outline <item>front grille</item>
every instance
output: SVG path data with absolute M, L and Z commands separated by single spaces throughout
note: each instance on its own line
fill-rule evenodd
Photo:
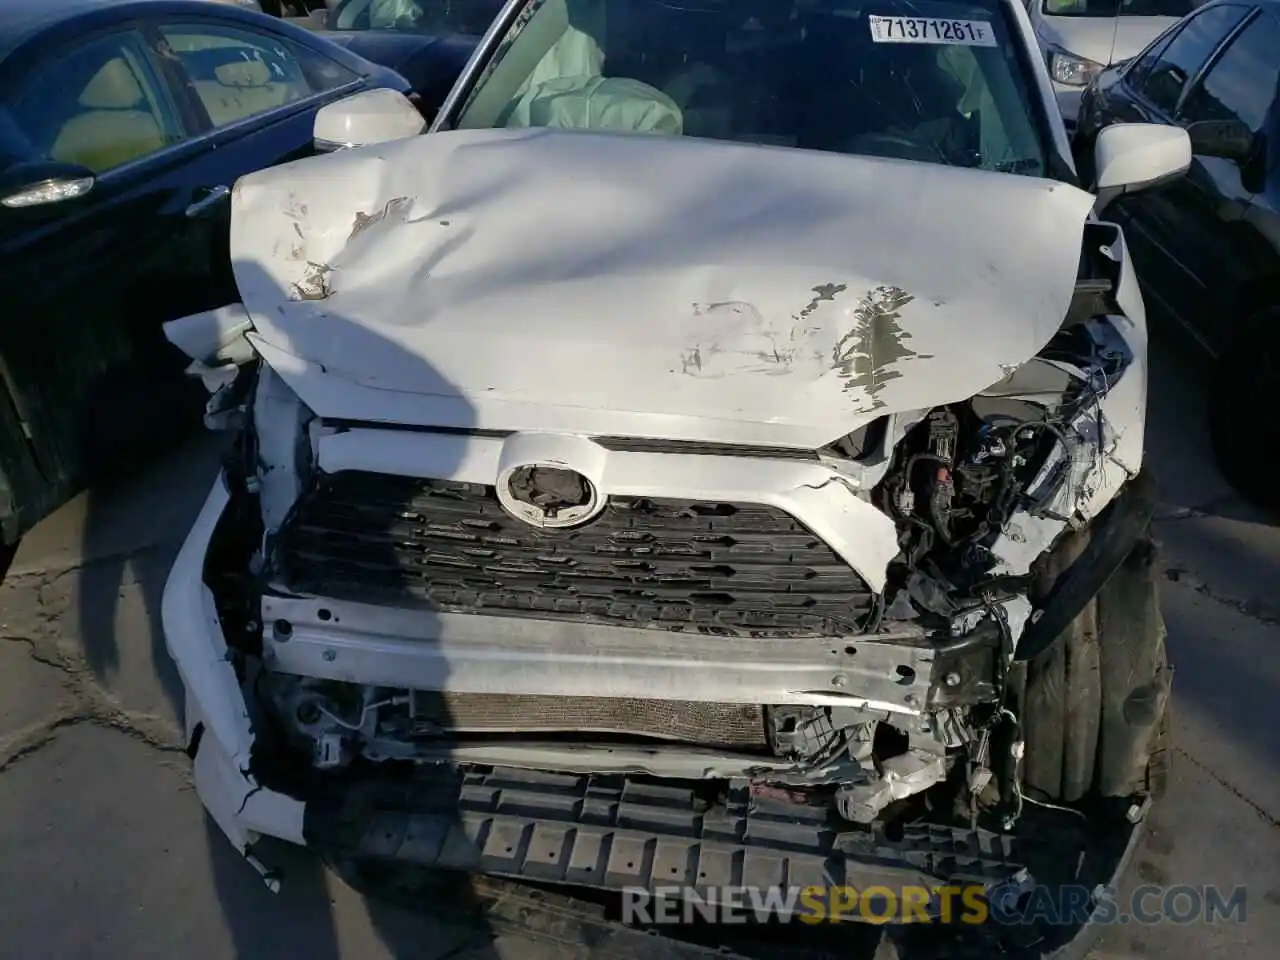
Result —
M 275 575 L 289 588 L 306 593 L 361 602 L 424 606 L 432 610 L 614 623 L 620 625 L 764 636 L 842 635 L 858 631 L 874 600 L 865 582 L 823 542 L 784 511 L 764 505 L 614 496 L 600 516 L 578 528 L 542 531 L 513 518 L 500 506 L 490 486 L 349 471 L 327 476 L 320 487 L 307 494 L 281 532 L 273 558 Z

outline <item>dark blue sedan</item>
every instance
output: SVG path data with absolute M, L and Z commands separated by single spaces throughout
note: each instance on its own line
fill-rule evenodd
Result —
M 186 361 L 163 338 L 164 321 L 227 303 L 237 297 L 228 253 L 229 193 L 241 175 L 312 153 L 314 114 L 325 104 L 368 88 L 410 89 L 404 78 L 292 24 L 232 5 L 201 0 L 5 0 L 0 5 L 0 416 L 0 540 L 9 544 L 85 484 L 141 462 L 197 424 L 204 388 L 181 374 Z

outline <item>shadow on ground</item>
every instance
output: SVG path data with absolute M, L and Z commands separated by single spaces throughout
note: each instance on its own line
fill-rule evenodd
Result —
M 161 617 L 162 599 L 170 568 L 218 472 L 218 463 L 228 457 L 229 442 L 194 437 L 179 455 L 166 462 L 166 476 L 137 469 L 77 501 L 82 527 L 73 607 L 84 661 L 100 685 L 130 713 L 161 717 L 170 724 L 169 750 L 188 747 L 182 735 L 185 688 L 181 671 L 201 668 L 199 663 L 175 664 L 169 655 Z M 266 840 L 254 852 L 283 874 L 281 891 L 274 895 L 207 814 L 204 819 L 213 881 L 236 957 L 246 958 L 303 955 L 321 960 L 352 954 L 343 941 L 353 935 L 346 927 L 367 925 L 375 940 L 393 956 L 438 956 L 465 948 L 469 957 L 483 958 L 491 936 L 479 905 L 467 896 L 466 880 L 450 882 L 447 901 L 414 903 L 417 914 L 369 898 L 349 919 L 336 916 L 336 905 L 360 901 L 327 870 L 316 852 Z M 289 757 L 285 739 L 259 724 L 255 729 L 260 778 L 300 767 Z M 313 797 L 330 793 L 327 782 L 311 771 L 308 755 L 302 780 L 283 772 L 270 788 Z M 384 356 L 401 349 L 362 326 L 349 324 L 357 356 Z M 418 359 L 412 358 L 416 381 L 428 392 L 459 398 L 456 391 Z M 361 560 L 394 578 L 397 567 L 388 530 L 386 540 Z M 256 658 L 262 639 L 227 633 L 236 666 Z M 260 294 L 271 281 L 254 264 L 240 264 L 241 280 L 248 274 Z M 447 705 L 420 693 L 417 703 L 432 716 L 448 718 Z M 330 708 L 340 715 L 353 709 L 341 692 L 324 689 Z M 355 544 L 333 544 L 333 566 L 340 568 Z M 359 777 L 374 781 L 384 776 L 376 764 L 359 767 Z M 347 326 L 349 321 L 329 311 L 324 320 L 333 329 Z M 346 851 L 334 847 L 325 856 L 347 864 Z M 310 842 L 330 842 L 332 837 L 308 832 Z M 233 497 L 250 495 L 232 480 Z M 248 793 L 248 781 L 230 787 Z M 470 410 L 464 400 L 453 408 Z M 205 703 L 205 714 L 219 705 Z M 243 580 L 250 581 L 246 561 Z

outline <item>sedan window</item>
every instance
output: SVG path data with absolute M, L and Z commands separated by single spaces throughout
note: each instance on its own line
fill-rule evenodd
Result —
M 1047 174 L 1043 105 L 1035 96 L 1029 54 L 999 0 L 818 0 L 799 8 L 737 0 L 674 3 L 668 0 L 528 0 L 465 100 L 456 127 L 565 127 L 701 137 L 897 158 L 1042 176 Z
M 1181 119 L 1188 121 L 1211 120 L 1240 120 L 1255 134 L 1262 132 L 1275 101 L 1280 74 L 1276 54 L 1280 49 L 1280 25 L 1264 12 L 1235 38 L 1207 73 L 1203 81 L 1188 97 L 1181 111 Z
M 192 87 L 215 127 L 223 127 L 310 97 L 359 79 L 354 73 L 306 48 L 276 36 L 212 24 L 186 25 L 169 24 L 161 28 L 168 55 L 180 63 Z
M 341 0 L 331 15 L 331 24 L 337 30 L 418 32 L 434 35 L 458 34 L 479 36 L 485 32 L 502 8 L 503 0 Z
M 1249 13 L 1249 8 L 1235 5 L 1218 5 L 1200 12 L 1187 22 L 1149 65 L 1139 65 L 1138 69 L 1142 77 L 1142 92 L 1152 104 L 1169 115 L 1173 114 L 1187 84 L 1200 70 L 1223 40 Z
M 11 118 L 38 155 L 50 160 L 79 164 L 99 174 L 155 153 L 183 140 L 185 135 L 165 90 L 151 65 L 142 38 L 133 32 L 110 35 L 59 53 L 26 75 L 10 103 Z
M 1097 18 L 1128 17 L 1170 17 L 1181 18 L 1196 8 L 1195 0 L 1043 0 L 1043 11 L 1046 15 Z

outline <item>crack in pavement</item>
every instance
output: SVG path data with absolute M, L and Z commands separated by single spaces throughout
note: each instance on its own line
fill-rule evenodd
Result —
M 168 720 L 150 714 L 113 708 L 106 710 L 82 705 L 80 709 L 72 708 L 0 739 L 0 775 L 54 741 L 62 730 L 84 724 L 117 731 L 162 753 L 185 753 L 180 734 L 176 733 Z
M 1268 626 L 1280 626 L 1280 611 L 1255 598 L 1240 598 L 1218 592 L 1208 583 L 1184 568 L 1169 565 L 1163 572 L 1168 581 L 1186 586 L 1198 593 L 1215 602 L 1232 608 L 1242 615 Z
M 64 672 L 69 669 L 61 660 L 49 658 L 40 649 L 38 642 L 33 638 L 23 635 L 0 634 L 0 640 L 15 643 L 25 643 L 29 648 L 28 653 L 33 661 Z
M 1259 804 L 1250 798 L 1228 780 L 1180 746 L 1174 745 L 1174 751 L 1189 761 L 1211 779 L 1247 805 L 1266 823 L 1272 827 L 1280 827 L 1280 821 Z
M 1256 512 L 1260 518 L 1266 516 L 1266 511 L 1262 508 L 1250 504 L 1240 496 L 1233 494 L 1228 494 L 1199 505 L 1180 506 L 1164 503 L 1160 504 L 1152 518 L 1153 522 L 1174 521 L 1193 519 L 1215 518 L 1230 519 L 1228 515 L 1221 512 L 1224 507 L 1242 507 L 1251 512 Z
M 0 641 L 23 644 L 34 661 L 58 671 L 63 675 L 62 685 L 70 702 L 61 705 L 50 717 L 0 738 L 0 774 L 52 743 L 64 729 L 85 724 L 118 731 L 162 753 L 186 753 L 183 732 L 171 719 L 157 714 L 127 709 L 106 689 L 88 661 L 78 640 L 62 640 L 61 622 L 64 612 L 50 595 L 50 591 L 66 574 L 98 564 L 111 563 L 144 555 L 152 547 L 110 557 L 102 557 L 65 569 L 30 573 L 15 579 L 24 582 L 17 588 L 34 594 L 35 604 L 28 629 L 0 634 Z
M 1169 582 L 1182 583 L 1214 602 L 1233 608 L 1236 612 L 1266 625 L 1280 625 L 1280 608 L 1254 597 L 1241 597 L 1219 592 L 1203 579 L 1184 567 L 1169 565 L 1163 571 Z M 1225 495 L 1202 505 L 1186 507 L 1162 504 L 1153 517 L 1153 523 L 1174 522 L 1182 520 L 1226 517 L 1218 511 L 1225 505 L 1236 505 L 1246 503 L 1239 496 Z
M 144 557 L 164 547 L 173 545 L 161 540 L 123 550 L 70 560 L 66 562 L 16 569 L 12 567 L 4 578 L 4 587 L 24 585 L 32 580 L 37 581 L 37 589 L 43 589 L 56 583 L 67 575 L 114 564 L 124 564 Z

